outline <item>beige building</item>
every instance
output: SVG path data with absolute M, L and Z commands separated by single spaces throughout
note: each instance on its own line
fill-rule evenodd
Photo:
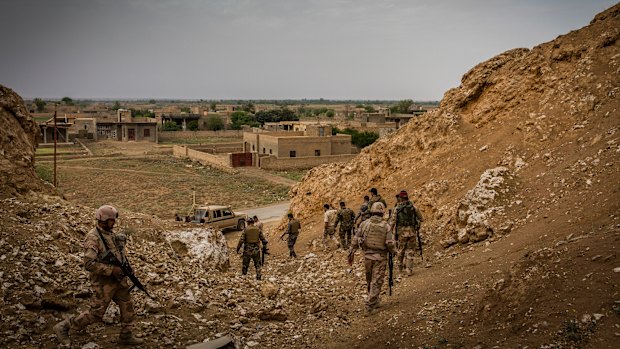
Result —
M 315 157 L 337 155 L 347 155 L 351 154 L 351 136 L 342 134 L 332 135 L 332 127 L 328 125 L 306 125 L 306 131 L 257 132 L 245 132 L 243 138 L 244 152 L 257 153 L 259 156 L 264 155 L 271 155 L 280 158 L 311 157 Z

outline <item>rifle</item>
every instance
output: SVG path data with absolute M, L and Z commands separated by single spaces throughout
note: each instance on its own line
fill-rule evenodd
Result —
M 422 243 L 419 231 L 420 230 L 420 226 L 416 216 L 416 224 L 415 226 L 416 236 L 419 248 L 420 254 L 421 259 L 423 260 Z
M 287 235 L 290 235 L 288 234 L 290 233 L 286 232 L 282 234 L 280 238 L 280 240 L 285 241 L 287 240 L 283 238 Z
M 269 255 L 270 254 L 268 249 L 266 245 L 267 244 L 263 244 L 262 246 L 261 261 L 261 265 L 264 265 L 265 257 L 265 255 Z
M 125 262 L 120 262 L 111 250 L 107 250 L 102 259 L 105 263 L 116 266 L 120 267 L 124 276 L 126 276 L 132 281 L 133 285 L 130 287 L 129 292 L 130 292 L 135 288 L 137 288 L 145 293 L 149 298 L 154 299 L 148 292 L 143 284 L 139 280 L 135 275 L 131 266 L 125 257 Z
M 389 278 L 388 282 L 389 290 L 389 294 L 391 297 L 392 293 L 392 287 L 394 286 L 393 275 L 393 270 L 394 264 L 393 257 L 393 253 L 389 252 L 388 254 L 388 258 Z M 397 217 L 395 216 L 396 217 L 395 230 L 395 238 L 397 242 L 398 236 L 398 230 Z

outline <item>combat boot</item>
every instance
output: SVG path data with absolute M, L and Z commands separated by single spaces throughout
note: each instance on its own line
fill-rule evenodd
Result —
M 53 329 L 57 337 L 58 341 L 62 344 L 67 346 L 71 344 L 70 338 L 69 336 L 70 324 L 68 319 L 66 319 L 54 325 Z
M 144 340 L 136 337 L 130 332 L 127 333 L 121 333 L 119 337 L 118 344 L 123 345 L 139 345 L 144 343 Z

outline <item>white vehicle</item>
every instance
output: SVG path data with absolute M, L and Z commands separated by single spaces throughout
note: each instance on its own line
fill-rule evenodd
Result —
M 230 206 L 212 205 L 207 205 L 205 206 L 199 206 L 195 207 L 192 219 L 192 223 L 199 223 L 211 225 L 214 228 L 222 230 L 227 228 L 231 228 L 239 230 L 243 230 L 245 227 L 245 223 L 247 219 L 247 214 L 240 212 L 234 212 Z

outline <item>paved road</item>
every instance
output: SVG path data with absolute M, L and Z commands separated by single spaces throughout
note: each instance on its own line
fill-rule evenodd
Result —
M 249 217 L 253 217 L 255 215 L 263 222 L 277 221 L 287 214 L 289 207 L 289 201 L 285 201 L 279 203 L 261 207 L 257 208 L 245 209 L 240 209 L 241 212 L 247 213 Z

